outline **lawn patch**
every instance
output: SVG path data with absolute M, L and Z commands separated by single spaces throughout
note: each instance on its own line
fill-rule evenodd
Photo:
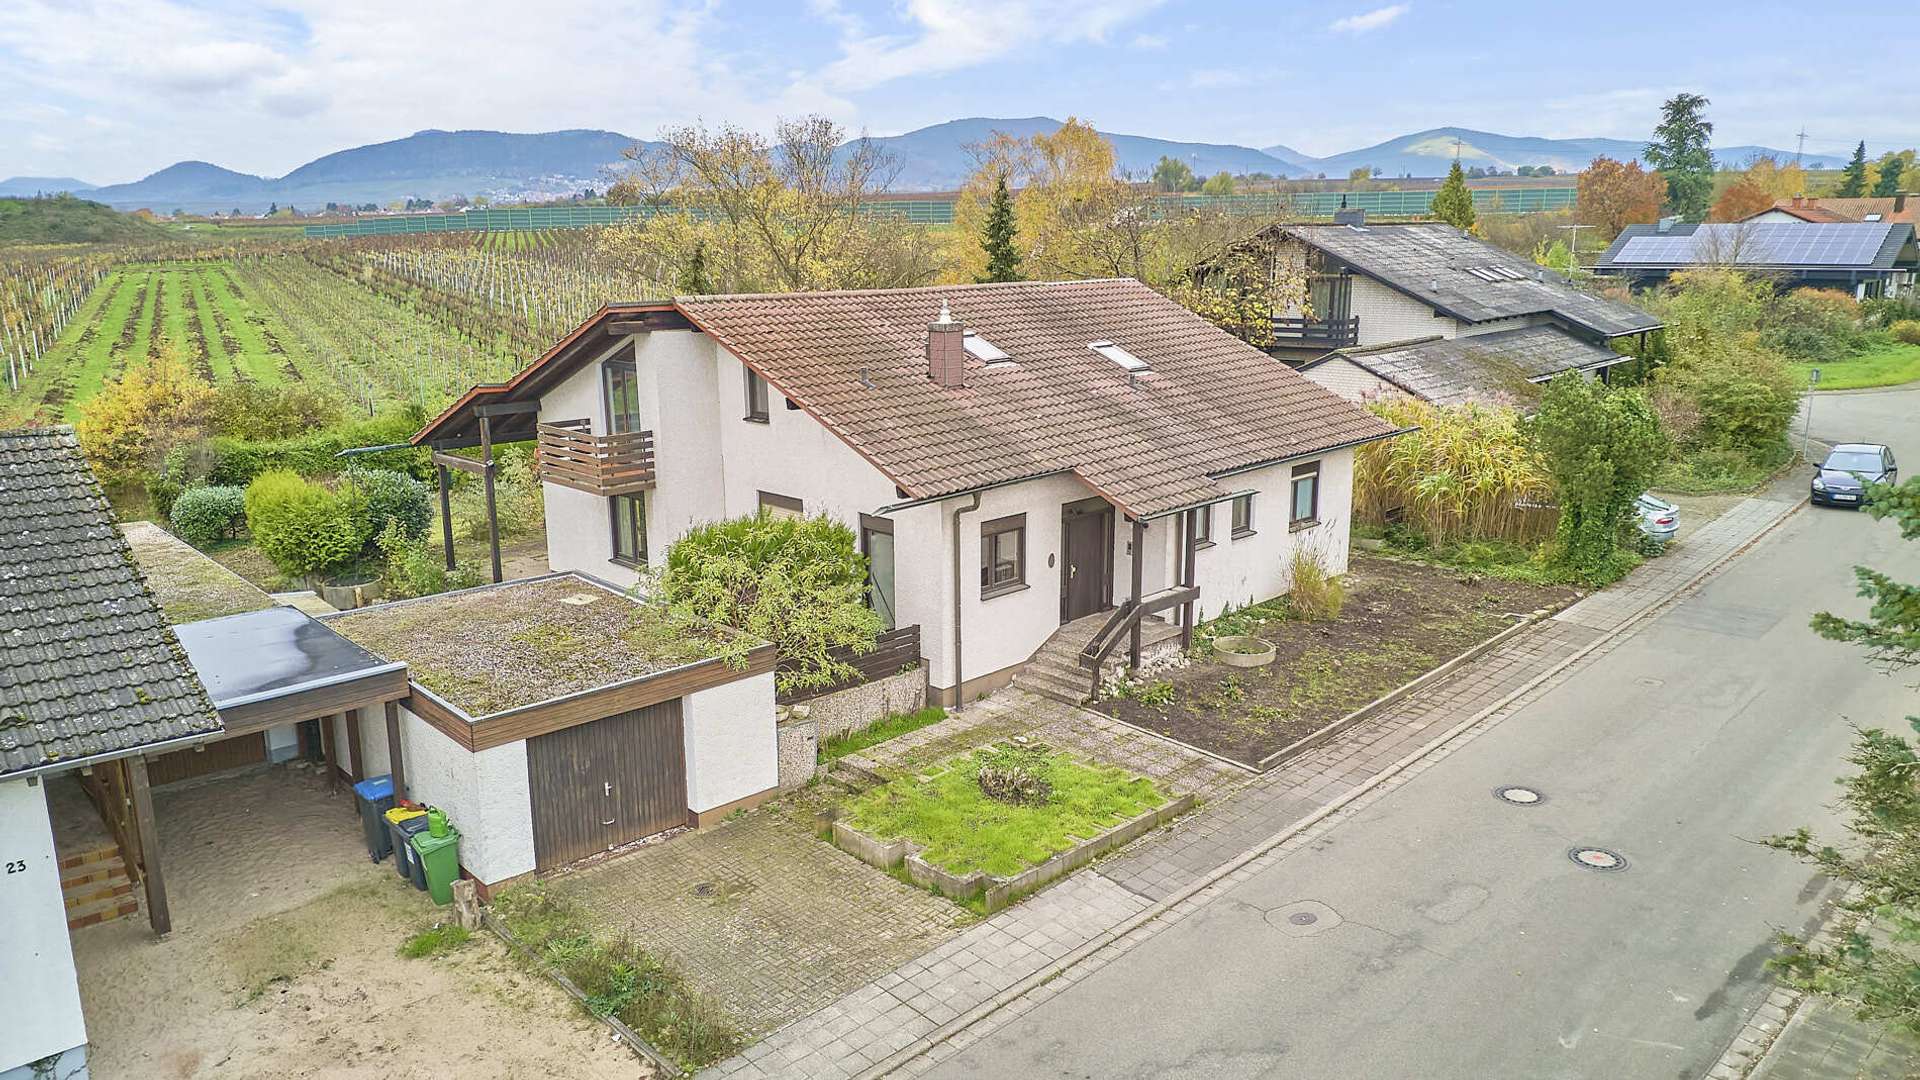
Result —
M 825 741 L 820 748 L 821 760 L 830 763 L 848 755 L 858 753 L 870 747 L 937 723 L 946 717 L 946 710 L 938 706 L 932 706 L 912 712 L 891 714 L 870 727 Z
M 1793 369 L 1804 384 L 1811 368 L 1819 368 L 1821 372 L 1820 390 L 1842 390 L 1896 385 L 1920 379 L 1920 345 L 1890 342 L 1875 345 L 1848 357 L 1808 364 L 1793 364 Z
M 413 959 L 423 958 L 454 949 L 466 943 L 471 937 L 471 931 L 457 924 L 438 923 L 422 929 L 409 936 L 398 949 L 401 956 Z
M 845 807 L 848 825 L 882 841 L 906 840 L 921 847 L 921 859 L 955 874 L 984 873 L 1000 877 L 1013 876 L 1113 826 L 1168 802 L 1151 781 L 1108 767 L 1088 765 L 1058 753 L 1035 749 L 1023 753 L 1021 762 L 993 749 L 982 749 L 948 761 L 926 774 L 900 776 L 855 798 Z M 978 778 L 983 765 L 1027 770 L 1048 787 L 1044 799 L 1001 799 L 987 794 Z M 1022 786 L 1029 793 L 1038 789 L 1031 784 Z

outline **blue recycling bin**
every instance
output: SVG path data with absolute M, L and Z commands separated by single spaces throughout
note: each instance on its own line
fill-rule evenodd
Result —
M 369 855 L 372 861 L 378 862 L 392 851 L 392 841 L 384 813 L 394 805 L 394 793 L 391 775 L 367 778 L 353 785 Z

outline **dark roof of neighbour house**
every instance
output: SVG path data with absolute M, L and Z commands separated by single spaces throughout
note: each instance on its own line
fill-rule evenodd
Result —
M 220 732 L 222 723 L 143 578 L 70 429 L 0 432 L 0 776 Z
M 1887 271 L 1913 266 L 1914 225 L 1899 223 L 1876 222 L 1744 222 L 1670 226 L 1663 232 L 1658 225 L 1632 225 L 1625 228 L 1595 265 L 1596 270 L 1673 270 L 1709 264 L 1780 270 L 1851 272 Z
M 1452 405 L 1471 400 L 1488 402 L 1529 400 L 1537 394 L 1535 383 L 1566 371 L 1598 369 L 1630 359 L 1606 347 L 1586 342 L 1552 326 L 1536 326 L 1449 339 L 1436 337 L 1339 350 L 1305 366 L 1307 370 L 1337 358 L 1347 360 L 1412 395 L 1437 404 Z
M 1072 472 L 1132 517 L 1149 518 L 1228 497 L 1238 489 L 1224 474 L 1390 436 L 1394 428 L 1132 279 L 782 294 L 682 297 L 670 302 L 605 309 L 505 385 L 476 388 L 415 436 L 416 444 L 463 437 L 473 424 L 467 405 L 532 399 L 606 344 L 591 328 L 643 312 L 676 311 L 820 422 L 896 484 L 909 500 L 939 498 L 1001 483 Z M 966 328 L 1012 357 L 989 365 L 968 355 L 964 387 L 942 388 L 927 373 L 926 340 L 944 301 Z M 1133 374 L 1089 346 L 1110 341 L 1147 363 Z
M 1659 328 L 1660 320 L 1632 305 L 1584 292 L 1542 267 L 1442 222 L 1366 225 L 1287 225 L 1279 228 L 1363 275 L 1378 281 L 1456 319 L 1474 323 L 1546 314 L 1602 337 L 1615 337 Z
M 1872 221 L 1913 224 L 1920 218 L 1920 196 L 1911 195 L 1904 199 L 1892 197 L 1799 197 L 1777 200 L 1773 206 L 1750 215 L 1744 221 L 1775 210 L 1810 222 L 1865 222 Z

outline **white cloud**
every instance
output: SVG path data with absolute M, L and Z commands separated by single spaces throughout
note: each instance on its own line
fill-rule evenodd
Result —
M 1339 18 L 1329 25 L 1329 29 L 1335 32 L 1362 34 L 1383 28 L 1396 21 L 1409 12 L 1410 4 L 1400 3 L 1372 10 L 1361 14 Z
M 900 31 L 873 33 L 862 31 L 844 36 L 840 42 L 841 56 L 822 70 L 818 81 L 835 92 L 858 92 L 911 76 L 942 74 L 978 67 L 1034 46 L 1102 42 L 1115 30 L 1162 4 L 1160 0 L 937 0 L 906 0 L 899 11 L 907 24 Z
M 1134 36 L 1129 43 L 1132 48 L 1147 51 L 1155 51 L 1162 50 L 1168 47 L 1170 41 L 1163 35 L 1144 33 L 1139 33 Z

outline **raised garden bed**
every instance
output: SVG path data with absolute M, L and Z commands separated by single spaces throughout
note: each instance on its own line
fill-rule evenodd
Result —
M 1339 617 L 1322 623 L 1288 619 L 1283 603 L 1230 616 L 1235 634 L 1252 634 L 1274 645 L 1276 657 L 1270 665 L 1249 669 L 1231 666 L 1205 651 L 1189 665 L 1165 672 L 1136 687 L 1130 696 L 1103 700 L 1090 706 L 1102 713 L 1250 767 L 1271 767 L 1275 753 L 1297 744 L 1350 713 L 1516 624 L 1514 615 L 1561 607 L 1578 595 L 1575 589 L 1477 577 L 1447 568 L 1356 554 L 1345 577 L 1346 597 Z
M 994 755 L 991 747 L 949 759 L 924 774 L 901 776 L 854 798 L 831 827 L 835 844 L 878 868 L 903 871 L 916 883 L 960 901 L 980 900 L 991 913 L 1191 808 L 1193 796 L 1167 797 L 1149 780 L 1113 768 L 1089 765 L 1037 746 L 1033 749 L 1051 791 L 1027 801 L 1007 801 L 987 795 L 978 779 L 980 767 Z

